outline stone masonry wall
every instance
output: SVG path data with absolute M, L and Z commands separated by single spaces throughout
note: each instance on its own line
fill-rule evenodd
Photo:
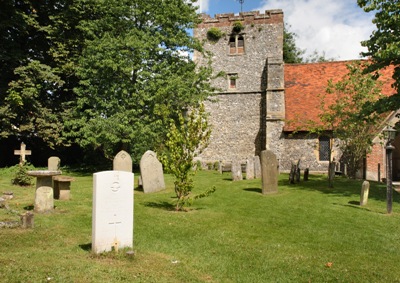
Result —
M 281 10 L 272 10 L 260 15 L 259 11 L 242 13 L 236 16 L 232 14 L 220 14 L 213 18 L 202 14 L 202 22 L 194 31 L 194 36 L 204 42 L 204 49 L 212 53 L 212 67 L 215 74 L 222 72 L 227 75 L 217 78 L 211 83 L 218 88 L 217 103 L 206 102 L 206 109 L 211 114 L 210 123 L 213 128 L 209 146 L 200 156 L 205 162 L 239 160 L 243 162 L 250 156 L 259 155 L 261 151 L 268 148 L 279 154 L 283 151 L 282 133 L 284 114 L 283 42 L 283 14 Z M 239 35 L 244 38 L 244 52 L 239 54 L 230 54 L 229 37 Z M 212 27 L 217 27 L 224 35 L 217 41 L 211 41 L 207 39 L 207 31 Z M 199 53 L 194 53 L 194 60 L 200 65 L 208 63 Z M 236 74 L 236 88 L 229 88 L 229 74 Z M 238 21 L 245 27 L 238 33 L 233 32 L 233 24 Z
M 238 160 L 245 162 L 246 158 L 254 155 L 259 154 L 261 146 L 260 141 L 260 111 L 261 95 L 258 93 L 249 93 L 245 94 L 228 94 L 216 96 L 217 102 L 205 102 L 206 109 L 210 114 L 209 122 L 212 128 L 211 140 L 210 144 L 203 152 L 201 156 L 204 161 L 231 161 Z

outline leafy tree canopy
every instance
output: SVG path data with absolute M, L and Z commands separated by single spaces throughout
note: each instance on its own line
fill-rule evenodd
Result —
M 369 49 L 361 55 L 370 57 L 373 59 L 373 63 L 368 69 L 369 72 L 373 72 L 391 65 L 395 66 L 393 77 L 395 81 L 394 86 L 397 91 L 396 95 L 386 98 L 384 98 L 374 105 L 373 109 L 382 112 L 389 110 L 394 110 L 400 108 L 400 96 L 399 92 L 400 82 L 400 8 L 400 1 L 382 0 L 358 0 L 358 5 L 367 12 L 375 12 L 375 17 L 372 22 L 376 25 L 376 29 L 371 35 L 369 40 L 363 41 L 361 44 Z
M 208 82 L 212 71 L 208 66 L 198 69 L 187 54 L 194 50 L 202 51 L 202 45 L 187 33 L 198 21 L 194 1 L 178 0 L 165 1 L 155 0 L 102 0 L 98 1 L 78 0 L 19 1 L 5 0 L 0 13 L 0 66 L 2 73 L 0 80 L 0 133 L 2 137 L 13 135 L 40 140 L 47 145 L 52 147 L 77 143 L 83 148 L 101 150 L 109 159 L 122 149 L 130 151 L 136 161 L 141 154 L 149 149 L 156 149 L 164 140 L 170 119 L 177 119 L 178 114 L 197 104 L 211 94 L 212 90 Z

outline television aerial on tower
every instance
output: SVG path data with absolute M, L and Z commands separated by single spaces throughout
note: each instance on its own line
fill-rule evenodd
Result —
M 243 12 L 243 6 L 244 0 L 234 0 L 240 3 L 241 7 L 241 12 Z

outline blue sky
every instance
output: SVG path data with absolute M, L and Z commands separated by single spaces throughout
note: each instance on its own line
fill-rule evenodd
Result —
M 360 58 L 359 52 L 366 50 L 361 46 L 360 41 L 368 39 L 375 27 L 372 23 L 373 14 L 367 13 L 357 6 L 357 0 L 243 0 L 243 11 L 259 10 L 261 12 L 272 9 L 282 9 L 284 13 L 285 22 L 290 25 L 289 30 L 297 34 L 296 43 L 298 47 L 306 51 L 306 56 L 312 54 L 316 49 L 321 55 L 324 51 L 326 58 L 333 58 L 336 60 L 343 60 L 356 59 Z M 239 13 L 241 8 L 239 0 L 199 0 L 198 4 L 202 12 L 206 13 L 212 16 L 221 13 Z

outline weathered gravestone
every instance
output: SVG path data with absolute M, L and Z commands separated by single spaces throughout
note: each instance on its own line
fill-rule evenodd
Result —
M 308 181 L 309 179 L 309 168 L 307 168 L 304 170 L 304 174 L 303 179 L 304 181 Z
M 123 150 L 122 150 L 114 157 L 113 164 L 113 170 L 117 171 L 121 171 L 132 172 L 132 160 L 130 154 Z
M 145 152 L 140 161 L 140 169 L 143 189 L 144 193 L 148 193 L 157 192 L 165 189 L 165 184 L 162 165 L 156 156 L 155 152 L 149 150 Z
M 369 191 L 370 183 L 368 181 L 364 181 L 362 184 L 362 187 L 360 197 L 360 206 L 366 205 L 368 200 Z
M 254 157 L 254 168 L 255 178 L 258 179 L 262 177 L 261 174 L 261 167 L 260 158 L 258 155 Z
M 32 212 L 28 211 L 20 215 L 21 223 L 21 227 L 25 229 L 32 228 L 34 228 L 34 214 Z
M 130 172 L 120 171 L 104 171 L 93 174 L 93 197 L 92 220 L 92 252 L 99 253 L 113 250 L 117 252 L 119 248 L 133 247 L 133 223 L 134 215 L 133 207 L 134 201 L 133 186 L 134 174 Z
M 238 181 L 243 180 L 242 170 L 241 165 L 241 163 L 237 161 L 233 161 L 235 162 L 232 162 L 231 173 L 233 182 L 234 181 Z
M 36 189 L 35 195 L 35 199 L 34 210 L 39 213 L 51 212 L 54 208 L 54 203 L 53 188 L 49 186 L 41 186 Z
M 26 161 L 25 158 L 26 155 L 31 155 L 31 150 L 26 150 L 26 145 L 22 142 L 21 141 L 20 150 L 14 150 L 14 155 L 20 155 L 20 163 L 22 166 L 25 162 Z
M 254 179 L 255 175 L 254 168 L 255 168 L 254 163 L 254 157 L 251 157 L 246 160 L 246 179 L 249 180 Z
M 56 171 L 60 170 L 60 158 L 55 156 L 51 156 L 53 157 L 48 158 L 48 170 L 51 171 Z
M 272 151 L 269 150 L 265 150 L 261 152 L 262 186 L 262 193 L 264 194 L 268 194 L 277 193 L 278 191 L 278 162 L 276 156 Z

